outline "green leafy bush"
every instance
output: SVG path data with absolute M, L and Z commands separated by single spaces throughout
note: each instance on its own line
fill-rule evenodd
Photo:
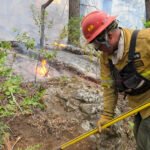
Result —
M 32 49 L 35 47 L 35 39 L 30 36 L 29 33 L 25 32 L 21 33 L 16 31 L 17 32 L 16 39 L 17 41 L 22 42 L 24 43 L 28 50 L 29 48 Z
M 147 21 L 145 22 L 144 23 L 145 28 L 150 28 L 150 21 Z
M 2 122 L 0 122 L 0 149 L 1 149 L 3 141 L 3 137 L 6 132 L 6 131 L 8 128 L 8 126 Z

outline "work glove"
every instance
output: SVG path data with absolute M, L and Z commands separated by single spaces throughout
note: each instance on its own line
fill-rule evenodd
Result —
M 98 119 L 97 126 L 100 133 L 102 130 L 102 126 L 112 120 L 114 118 L 112 116 L 102 115 L 101 114 L 99 121 Z M 109 130 L 110 129 L 106 129 L 104 130 L 108 132 Z

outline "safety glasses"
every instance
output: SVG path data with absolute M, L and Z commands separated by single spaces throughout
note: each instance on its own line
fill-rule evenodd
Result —
M 100 46 L 102 45 L 106 45 L 108 48 L 110 46 L 108 40 L 108 33 L 111 31 L 112 32 L 116 29 L 118 28 L 118 22 L 116 21 L 114 21 L 110 26 L 99 35 L 90 43 L 93 44 L 94 47 L 96 51 L 99 50 Z
M 107 45 L 105 44 L 108 44 L 108 35 L 107 31 L 104 31 L 104 32 L 96 37 L 91 43 L 94 47 L 96 51 L 97 50 L 98 50 L 101 45 L 103 44 Z

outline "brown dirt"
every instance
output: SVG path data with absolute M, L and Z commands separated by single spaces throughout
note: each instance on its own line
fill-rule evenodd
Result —
M 57 131 L 52 131 L 46 124 L 46 122 L 41 122 L 36 119 L 38 119 L 38 115 L 34 115 L 34 117 L 32 116 L 20 116 L 15 118 L 14 120 L 9 122 L 9 125 L 11 129 L 11 138 L 10 136 L 11 143 L 14 143 L 18 137 L 21 137 L 21 139 L 17 144 L 15 147 L 15 150 L 17 150 L 17 148 L 21 148 L 24 150 L 27 146 L 32 145 L 40 144 L 41 146 L 40 150 L 56 150 L 62 144 L 81 134 L 81 131 L 79 131 L 80 127 L 75 125 L 76 124 L 72 124 L 72 126 L 66 130 L 62 131 L 64 132 L 57 133 L 58 129 Z M 90 140 L 86 139 L 85 141 L 80 142 L 80 144 L 78 144 L 74 145 L 67 149 L 75 150 L 80 149 L 85 150 L 83 149 L 89 150 L 93 147 L 92 144 L 93 144 Z M 54 121 L 56 121 L 63 118 L 55 118 Z M 61 125 L 60 128 L 59 130 L 61 130 Z M 70 126 L 70 124 L 67 125 Z
M 34 84 L 36 83 L 28 83 L 21 85 L 25 88 L 29 90 L 31 95 L 35 92 L 34 87 L 37 87 L 46 88 L 47 92 L 40 101 L 45 104 L 46 107 L 43 111 L 39 109 L 34 109 L 33 113 L 27 115 L 18 114 L 10 118 L 5 118 L 5 122 L 10 128 L 9 132 L 10 136 L 5 142 L 5 148 L 2 150 L 11 150 L 13 149 L 8 148 L 15 144 L 14 148 L 13 150 L 56 150 L 63 144 L 76 137 L 86 132 L 80 125 L 87 120 L 93 121 L 95 124 L 98 118 L 83 113 L 78 109 L 70 107 L 73 102 L 75 104 L 72 106 L 78 106 L 78 101 L 74 100 L 74 95 L 77 90 L 84 88 L 92 89 L 97 91 L 100 87 L 96 84 L 92 82 L 79 78 L 62 78 L 60 79 L 52 79 L 46 82 L 37 83 L 36 86 Z M 134 150 L 135 148 L 135 141 L 133 141 L 132 129 L 129 128 L 128 120 L 121 122 L 121 124 L 117 126 L 117 130 L 122 132 L 121 136 L 120 133 L 116 136 L 116 133 L 110 137 L 110 135 L 102 135 L 97 138 L 101 140 L 99 142 L 95 139 L 89 137 L 65 149 L 68 150 L 97 150 L 97 148 L 104 150 L 125 150 L 123 149 Z M 121 111 L 120 113 L 127 111 L 126 102 L 125 100 L 118 104 Z M 40 144 L 40 148 L 32 149 L 27 149 L 28 146 L 38 145 L 36 144 Z M 20 140 L 18 142 L 17 140 L 20 136 Z M 67 107 L 67 102 L 70 102 L 68 106 Z M 98 114 L 99 117 L 99 111 Z
M 38 110 L 40 109 L 35 109 L 33 114 L 25 115 L 20 115 L 20 114 L 11 118 L 5 118 L 5 122 L 10 128 L 10 132 L 9 130 L 10 135 L 8 140 L 6 141 L 5 142 L 5 148 L 2 150 L 8 150 L 9 145 L 12 145 L 11 146 L 15 144 L 14 148 L 13 150 L 24 150 L 29 146 L 40 144 L 40 148 L 35 150 L 57 150 L 60 146 L 61 145 L 77 136 L 78 136 L 85 132 L 81 127 L 79 122 L 73 119 L 72 120 L 73 114 L 74 113 L 66 112 L 62 104 L 59 101 L 57 96 L 57 100 L 55 96 L 51 98 L 53 101 L 53 106 L 51 106 L 55 108 L 56 114 L 55 112 L 50 110 L 50 107 L 45 109 L 44 111 Z M 65 149 L 68 150 L 93 150 L 96 148 L 94 147 L 95 143 L 89 138 L 88 138 L 84 140 Z M 65 87 L 67 83 L 60 81 L 62 82 L 55 80 L 51 80 L 50 82 L 44 83 L 43 82 L 43 86 L 47 87 L 49 86 L 56 87 L 60 86 L 65 89 Z M 92 85 L 95 86 L 95 84 L 86 82 L 79 80 L 81 81 L 77 81 L 77 83 L 73 81 L 74 87 L 77 86 L 82 83 L 92 86 Z M 24 85 L 25 87 L 29 88 L 31 84 L 31 82 L 28 86 L 28 84 Z M 19 142 L 17 140 L 18 138 L 19 136 L 20 138 Z M 33 92 L 32 89 L 31 92 Z M 17 141 L 16 145 L 15 143 Z

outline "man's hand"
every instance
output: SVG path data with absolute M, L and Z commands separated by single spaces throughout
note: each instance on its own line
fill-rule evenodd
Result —
M 109 116 L 101 115 L 101 116 L 98 122 L 97 121 L 97 126 L 100 133 L 102 130 L 102 126 L 107 123 L 113 119 L 113 117 Z

